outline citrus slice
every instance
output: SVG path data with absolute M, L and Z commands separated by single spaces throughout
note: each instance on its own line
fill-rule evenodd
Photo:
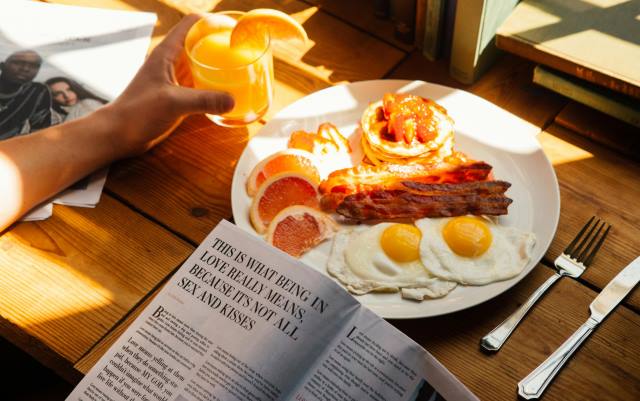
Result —
M 320 136 L 316 133 L 301 131 L 296 131 L 292 133 L 288 142 L 288 148 L 303 150 L 321 157 L 338 151 L 338 146 L 330 139 Z
M 284 12 L 272 9 L 255 9 L 248 12 L 238 19 L 238 21 L 232 32 L 230 43 L 232 47 L 254 42 L 262 42 L 265 35 L 268 34 L 272 40 L 297 40 L 302 42 L 306 42 L 308 38 L 306 32 L 300 23 Z
M 253 225 L 258 233 L 264 233 L 268 225 L 279 212 L 288 206 L 299 205 L 308 206 L 314 208 L 319 208 L 317 185 L 313 180 L 304 174 L 287 172 L 277 174 L 269 178 L 260 186 L 256 195 L 253 199 L 250 211 L 250 218 Z
M 304 150 L 292 149 L 287 149 L 282 151 L 277 152 L 263 160 L 255 166 L 246 182 L 246 188 L 249 196 L 254 196 L 263 182 L 270 177 L 276 174 L 284 172 L 288 172 L 305 174 L 316 183 L 320 183 L 320 175 L 316 166 L 314 155 Z
M 322 212 L 306 206 L 290 206 L 280 211 L 274 218 L 269 225 L 267 233 L 267 239 L 270 244 L 297 258 L 320 243 L 324 240 L 332 236 L 337 227 L 331 218 Z
M 205 14 L 202 18 L 195 23 L 190 29 L 185 38 L 185 48 L 189 53 L 196 44 L 200 40 L 210 34 L 232 30 L 236 26 L 237 22 L 233 17 L 221 14 Z

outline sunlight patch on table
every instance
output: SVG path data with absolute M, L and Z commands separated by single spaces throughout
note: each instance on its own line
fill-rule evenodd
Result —
M 543 148 L 545 153 L 553 165 L 558 165 L 566 163 L 578 161 L 594 157 L 593 154 L 583 149 L 564 140 L 543 131 L 538 137 L 539 140 Z
M 3 267 L 3 273 L 0 282 L 0 309 L 4 317 L 19 325 L 33 325 L 104 307 L 114 303 L 114 294 L 99 283 L 83 275 L 74 274 L 74 269 L 58 257 L 52 257 L 50 253 L 32 248 L 26 244 L 11 231 L 0 237 L 0 263 Z

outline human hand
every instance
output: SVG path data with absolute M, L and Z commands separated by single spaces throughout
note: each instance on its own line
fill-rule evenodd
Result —
M 113 146 L 118 156 L 123 157 L 132 156 L 143 152 L 165 139 L 186 115 L 201 113 L 219 114 L 232 110 L 234 103 L 233 99 L 229 94 L 208 90 L 201 90 L 179 86 L 176 77 L 176 65 L 184 54 L 183 49 L 184 39 L 191 26 L 202 17 L 192 13 L 182 19 L 153 51 L 122 95 L 105 108 L 118 128 L 113 131 Z

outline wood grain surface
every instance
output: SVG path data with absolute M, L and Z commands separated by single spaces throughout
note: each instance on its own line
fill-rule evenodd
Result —
M 580 134 L 613 149 L 617 152 L 636 160 L 640 160 L 640 128 L 631 125 L 598 111 L 576 102 L 570 101 L 555 118 L 554 122 L 570 130 Z
M 136 319 L 149 304 L 153 299 L 161 290 L 164 286 L 159 286 L 156 290 L 151 293 L 134 309 L 106 335 L 80 359 L 75 363 L 74 368 L 79 372 L 84 375 L 97 363 L 100 358 Z
M 610 223 L 613 227 L 605 243 L 595 259 L 592 267 L 587 270 L 580 278 L 598 288 L 602 288 L 625 266 L 640 254 L 640 215 L 638 205 L 640 197 L 640 163 L 632 160 L 555 124 L 546 129 L 539 137 L 544 149 L 554 165 L 561 191 L 561 212 L 557 233 L 547 253 L 547 259 L 552 260 L 562 252 L 592 215 L 596 215 Z M 628 299 L 628 303 L 640 312 L 640 292 L 637 288 Z
M 574 280 L 563 278 L 536 306 L 513 334 L 499 353 L 487 355 L 479 350 L 479 340 L 511 313 L 551 274 L 551 270 L 543 266 L 537 266 L 529 276 L 513 289 L 492 300 L 473 308 L 446 316 L 417 320 L 392 322 L 395 326 L 431 352 L 482 400 L 517 400 L 517 383 L 542 362 L 578 328 L 589 317 L 588 305 L 597 294 Z M 565 366 L 544 394 L 544 400 L 566 401 L 571 400 L 635 400 L 640 393 L 640 344 L 637 340 L 640 330 L 640 320 L 637 314 L 621 305 L 591 336 Z
M 55 0 L 59 3 L 157 12 L 159 21 L 154 32 L 154 45 L 186 12 L 267 7 L 282 9 L 303 23 L 311 38 L 306 47 L 279 45 L 275 52 L 276 100 L 265 120 L 286 105 L 314 91 L 340 82 L 380 78 L 419 79 L 464 89 L 494 103 L 541 129 L 539 140 L 555 168 L 561 190 L 562 208 L 558 233 L 542 264 L 510 291 L 477 307 L 442 317 L 392 322 L 395 326 L 429 350 L 483 400 L 516 400 L 516 383 L 540 363 L 588 318 L 588 306 L 599 290 L 640 251 L 640 214 L 636 203 L 640 195 L 640 164 L 609 148 L 553 123 L 568 110 L 566 99 L 531 83 L 532 64 L 514 56 L 505 55 L 475 85 L 465 87 L 448 77 L 446 61 L 428 62 L 417 51 L 398 45 L 372 16 L 370 1 L 343 2 L 328 0 L 282 1 L 232 0 Z M 167 141 L 141 157 L 116 163 L 112 168 L 102 200 L 95 210 L 55 206 L 54 217 L 42 222 L 17 224 L 0 236 L 0 295 L 0 326 L 1 334 L 73 381 L 68 367 L 85 374 L 152 298 L 158 287 L 220 219 L 231 217 L 230 186 L 235 163 L 248 139 L 263 126 L 264 121 L 233 130 L 216 126 L 200 115 L 188 118 Z M 638 400 L 640 396 L 640 293 L 637 289 L 601 326 L 570 361 L 546 393 L 545 400 Z M 589 217 L 595 213 L 615 226 L 594 264 L 579 281 L 563 278 L 537 305 L 499 354 L 489 355 L 479 352 L 478 340 L 511 313 L 553 272 L 550 263 Z
M 380 18 L 376 16 L 374 12 L 375 8 L 374 5 L 375 1 L 367 0 L 302 0 L 308 3 L 317 6 L 328 13 L 340 19 L 346 23 L 357 27 L 376 37 L 401 49 L 407 51 L 413 50 L 414 46 L 398 40 L 394 37 L 394 24 L 390 17 L 386 18 Z
M 83 355 L 192 251 L 192 247 L 110 197 L 104 195 L 95 209 L 55 206 L 53 217 L 40 222 L 18 223 L 0 237 L 0 264 L 2 271 L 0 278 L 0 311 L 2 319 L 9 323 L 1 325 L 2 329 L 13 330 L 19 328 L 23 333 L 36 339 L 65 360 L 75 361 Z

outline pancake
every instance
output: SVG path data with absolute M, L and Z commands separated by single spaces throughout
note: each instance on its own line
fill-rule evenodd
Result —
M 429 133 L 434 137 L 429 140 L 422 141 L 416 136 L 409 141 L 405 138 L 397 141 L 389 132 L 390 130 L 384 113 L 382 100 L 370 104 L 363 114 L 361 120 L 363 135 L 363 147 L 367 156 L 373 163 L 380 162 L 407 162 L 410 158 L 413 163 L 417 159 L 430 159 L 434 156 L 446 156 L 452 154 L 453 136 L 453 121 L 447 114 L 445 109 L 431 100 L 421 99 L 425 102 L 421 105 L 426 117 L 422 119 L 428 123 Z

